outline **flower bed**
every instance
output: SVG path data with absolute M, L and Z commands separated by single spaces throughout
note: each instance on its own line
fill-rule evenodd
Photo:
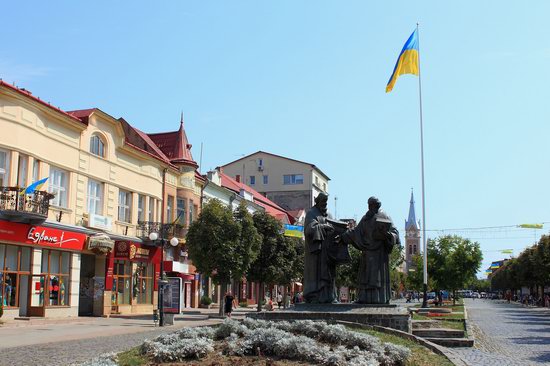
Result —
M 360 365 L 404 365 L 411 352 L 408 348 L 390 343 L 385 343 L 372 336 L 355 332 L 347 329 L 343 326 L 311 321 L 276 322 L 248 319 L 241 322 L 228 319 L 216 328 L 186 328 L 171 334 L 159 336 L 153 340 L 144 342 L 141 347 L 141 353 L 157 363 L 172 362 L 180 362 L 191 359 L 201 359 L 216 350 L 230 357 L 265 356 L 298 361 L 314 364 L 331 366 Z

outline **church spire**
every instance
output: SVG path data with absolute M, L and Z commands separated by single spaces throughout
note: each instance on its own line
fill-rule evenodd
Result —
M 180 124 L 180 130 L 184 129 L 183 128 L 184 120 L 184 113 L 182 109 L 181 113 Z
M 411 227 L 413 227 L 418 230 L 419 230 L 419 226 L 416 219 L 414 201 L 413 189 L 411 187 L 411 195 L 409 211 L 408 218 L 405 225 L 405 230 L 407 230 Z

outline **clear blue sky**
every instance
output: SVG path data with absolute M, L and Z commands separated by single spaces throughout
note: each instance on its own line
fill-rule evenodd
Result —
M 549 2 L 473 1 L 448 4 L 441 2 L 392 2 L 392 6 L 361 1 L 234 1 L 228 2 L 152 1 L 42 2 L 9 2 L 3 5 L 0 76 L 67 110 L 98 107 L 115 117 L 122 117 L 142 130 L 153 132 L 178 129 L 180 111 L 185 110 L 186 128 L 196 160 L 204 143 L 203 172 L 260 149 L 314 163 L 331 177 L 330 194 L 338 197 L 338 217 L 360 217 L 366 210 L 368 196 L 377 195 L 401 231 L 408 212 L 410 189 L 415 189 L 417 216 L 421 218 L 421 186 L 419 142 L 418 78 L 402 75 L 391 94 L 383 92 L 402 46 L 419 21 L 425 136 L 426 220 L 428 229 L 498 226 L 550 221 L 549 163 L 550 109 L 549 95 L 550 31 L 548 26 Z M 516 255 L 536 238 L 532 230 L 461 232 L 480 242 L 485 256 L 484 267 L 502 256 L 498 250 L 511 247 Z M 549 232 L 546 225 L 538 234 Z

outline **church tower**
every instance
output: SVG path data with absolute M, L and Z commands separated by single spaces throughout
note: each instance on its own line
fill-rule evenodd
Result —
M 412 261 L 413 256 L 420 253 L 420 226 L 419 222 L 417 222 L 415 213 L 414 198 L 412 190 L 411 191 L 411 195 L 409 211 L 408 218 L 405 222 L 405 269 L 407 273 L 413 266 Z

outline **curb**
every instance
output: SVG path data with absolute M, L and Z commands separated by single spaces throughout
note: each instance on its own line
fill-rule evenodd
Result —
M 408 333 L 391 328 L 381 327 L 381 326 L 361 324 L 342 321 L 337 321 L 336 323 L 348 326 L 352 328 L 356 328 L 374 330 L 408 339 L 417 343 L 429 349 L 435 353 L 443 356 L 456 366 L 469 366 L 466 362 L 454 354 L 446 350 L 446 348 L 421 338 Z

